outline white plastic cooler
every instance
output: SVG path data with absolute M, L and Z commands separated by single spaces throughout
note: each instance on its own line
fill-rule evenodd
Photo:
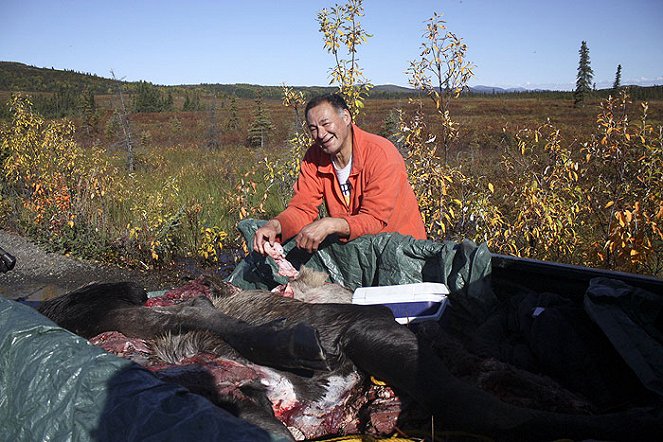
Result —
M 355 289 L 352 300 L 352 304 L 367 305 L 381 304 L 391 309 L 397 321 L 401 324 L 405 324 L 429 320 L 439 320 L 447 304 L 449 291 L 445 284 L 424 282 L 420 283 L 375 287 L 364 287 Z

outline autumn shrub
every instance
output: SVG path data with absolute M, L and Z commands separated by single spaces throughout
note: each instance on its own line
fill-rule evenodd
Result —
M 627 93 L 606 99 L 600 106 L 575 109 L 564 99 L 442 96 L 426 92 L 424 99 L 367 100 L 355 120 L 374 133 L 383 130 L 401 147 L 431 240 L 466 239 L 487 243 L 492 252 L 657 275 L 663 273 L 663 137 L 660 125 L 661 102 L 632 104 Z M 77 143 L 72 123 L 64 120 L 45 120 L 32 110 L 26 98 L 12 97 L 10 119 L 1 127 L 0 219 L 61 251 L 149 268 L 181 256 L 192 257 L 217 266 L 242 242 L 235 228 L 237 221 L 245 217 L 269 218 L 280 212 L 290 198 L 304 152 L 310 145 L 310 137 L 302 125 L 305 96 L 286 87 L 279 111 L 269 103 L 278 133 L 263 150 L 242 146 L 244 129 L 222 133 L 218 150 L 205 149 L 202 137 L 210 114 L 204 111 L 130 116 L 138 133 L 150 133 L 145 146 L 136 149 L 136 171 L 126 173 L 123 146 L 106 143 L 104 151 L 94 143 L 86 149 Z M 250 100 L 239 101 L 239 115 L 250 115 Z M 440 106 L 449 97 L 446 114 Z
M 631 101 L 627 90 L 623 90 L 618 96 L 610 97 L 602 103 L 601 110 L 596 119 L 597 131 L 590 141 L 583 143 L 585 168 L 591 172 L 587 175 L 586 192 L 590 196 L 588 205 L 594 234 L 591 245 L 602 266 L 661 275 L 663 271 L 663 128 L 653 126 L 649 121 L 649 106 L 647 102 L 640 103 L 641 112 L 638 120 L 629 119 Z
M 226 238 L 228 237 L 228 233 L 217 226 L 213 226 L 211 227 L 205 227 L 200 230 L 200 240 L 197 246 L 197 254 L 208 263 L 215 264 L 221 261 L 222 257 L 222 252 Z
M 559 129 L 549 122 L 533 130 L 524 129 L 514 134 L 516 143 L 505 148 L 502 164 L 504 173 L 507 178 L 505 189 L 500 192 L 502 212 L 506 214 L 502 231 L 495 231 L 497 249 L 504 253 L 526 257 L 583 264 L 580 231 L 587 205 L 586 195 L 580 185 L 579 178 L 584 172 L 578 160 L 579 152 L 562 141 Z
M 457 36 L 448 30 L 441 14 L 435 13 L 427 21 L 419 58 L 410 62 L 410 66 L 407 71 L 410 84 L 430 97 L 433 101 L 439 136 L 436 135 L 438 150 L 442 150 L 442 160 L 447 163 L 450 148 L 458 136 L 459 123 L 451 117 L 451 103 L 460 97 L 461 92 L 467 89 L 467 83 L 473 75 L 473 64 L 466 60 L 467 45 Z
M 146 265 L 169 261 L 176 253 L 181 252 L 180 244 L 181 240 L 181 227 L 186 207 L 179 204 L 179 177 L 169 177 L 164 183 L 159 191 L 147 191 L 143 188 L 139 188 L 134 191 L 128 205 L 130 219 L 127 225 L 129 243 L 125 247 L 128 253 L 127 258 L 142 262 Z
M 437 155 L 436 139 L 420 116 L 401 121 L 401 138 L 407 147 L 410 178 L 418 198 L 430 239 L 470 239 L 487 242 L 493 252 L 532 258 L 659 275 L 663 270 L 663 233 L 661 227 L 663 212 L 663 129 L 652 125 L 648 118 L 648 103 L 641 103 L 641 116 L 632 122 L 628 115 L 630 102 L 627 92 L 601 102 L 595 133 L 582 140 L 563 136 L 561 129 L 549 121 L 533 129 L 504 130 L 502 160 L 495 164 L 482 165 L 480 160 L 469 167 L 461 160 L 446 165 Z
M 257 156 L 251 156 L 254 152 L 244 147 L 214 151 L 196 147 L 172 146 L 158 151 L 150 150 L 147 154 L 147 163 L 158 165 L 156 169 L 139 170 L 131 176 L 133 186 L 136 190 L 131 198 L 132 204 L 126 212 L 129 235 L 125 240 L 129 242 L 127 248 L 136 251 L 136 256 L 144 256 L 146 265 L 157 265 L 168 262 L 176 257 L 186 256 L 200 259 L 210 264 L 218 262 L 224 251 L 238 246 L 237 237 L 228 233 L 236 231 L 235 227 L 243 207 L 249 204 L 242 199 L 258 197 L 258 184 L 253 191 L 247 177 L 257 174 Z
M 403 111 L 399 112 L 397 143 L 405 155 L 410 181 L 417 198 L 429 239 L 436 240 L 461 240 L 466 238 L 491 244 L 495 241 L 494 232 L 502 230 L 503 216 L 493 200 L 494 185 L 483 176 L 475 173 L 470 177 L 464 170 L 462 161 L 452 161 L 450 154 L 452 148 L 458 141 L 460 125 L 451 115 L 452 102 L 458 99 L 472 75 L 473 65 L 465 59 L 466 45 L 454 34 L 448 31 L 445 22 L 439 14 L 435 14 L 427 21 L 419 59 L 411 62 L 408 70 L 411 85 L 425 93 L 433 104 L 433 112 L 423 111 L 423 104 L 407 117 Z
M 74 128 L 70 121 L 46 120 L 32 111 L 30 101 L 17 95 L 11 102 L 12 120 L 2 131 L 0 154 L 2 165 L 0 210 L 15 207 L 21 211 L 13 216 L 20 224 L 16 227 L 56 250 L 104 260 L 148 267 L 164 264 L 176 256 L 197 256 L 209 262 L 217 261 L 227 235 L 211 218 L 201 216 L 203 204 L 214 208 L 203 196 L 182 192 L 182 182 L 189 190 L 197 188 L 185 173 L 168 170 L 170 164 L 160 152 L 144 153 L 144 166 L 134 173 L 128 174 L 112 163 L 123 164 L 120 159 L 110 157 L 100 149 L 90 148 L 83 150 L 74 140 Z
M 409 64 L 410 83 L 432 99 L 434 112 L 425 112 L 422 106 L 407 115 L 400 111 L 398 135 L 404 150 L 411 182 L 419 203 L 429 239 L 469 239 L 486 242 L 493 251 L 525 257 L 579 264 L 597 265 L 597 256 L 602 267 L 659 274 L 663 269 L 663 236 L 661 226 L 663 211 L 663 175 L 661 127 L 655 128 L 648 120 L 648 103 L 642 103 L 642 117 L 635 124 L 629 121 L 627 109 L 629 101 L 627 92 L 603 102 L 597 120 L 598 133 L 592 134 L 577 130 L 579 116 L 565 108 L 555 110 L 559 119 L 576 119 L 567 139 L 550 119 L 534 128 L 512 129 L 503 128 L 501 136 L 492 143 L 504 149 L 501 162 L 473 154 L 482 147 L 477 133 L 462 132 L 451 112 L 471 73 L 472 66 L 464 60 L 465 46 L 455 35 L 446 31 L 446 25 L 438 14 L 428 21 L 420 59 Z M 492 105 L 505 106 L 506 102 L 494 101 Z M 457 148 L 457 156 L 450 155 Z
M 330 72 L 330 84 L 336 84 L 339 88 L 338 92 L 344 97 L 353 119 L 357 119 L 365 105 L 365 100 L 373 86 L 365 77 L 363 71 L 358 64 L 358 48 L 371 36 L 362 27 L 360 20 L 364 13 L 363 0 L 347 0 L 345 4 L 336 4 L 330 9 L 324 8 L 317 14 L 317 20 L 320 25 L 320 31 L 323 35 L 324 47 L 334 58 L 334 64 Z
M 1 146 L 3 199 L 14 199 L 15 206 L 20 208 L 19 219 L 21 228 L 32 233 L 61 251 L 83 251 L 87 254 L 99 254 L 109 247 L 110 224 L 105 210 L 109 196 L 116 185 L 114 169 L 97 148 L 82 150 L 73 139 L 74 128 L 71 122 L 63 120 L 46 120 L 32 111 L 30 100 L 16 95 L 11 102 L 12 119 L 8 125 L 2 129 L 2 142 Z
M 406 149 L 406 163 L 410 180 L 417 199 L 427 232 L 428 238 L 432 240 L 454 240 L 459 241 L 466 238 L 479 242 L 486 242 L 490 245 L 495 241 L 494 232 L 502 229 L 503 215 L 493 201 L 494 185 L 479 175 L 467 176 L 461 165 L 453 165 L 444 162 L 438 153 L 439 149 L 435 136 L 430 133 L 420 113 L 416 113 L 408 121 L 402 114 L 399 124 L 399 140 Z

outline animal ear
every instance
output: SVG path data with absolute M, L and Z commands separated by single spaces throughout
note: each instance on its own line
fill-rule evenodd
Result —
M 320 287 L 326 283 L 328 277 L 327 273 L 318 271 L 307 267 L 302 265 L 298 277 L 294 279 L 310 288 L 316 287 Z

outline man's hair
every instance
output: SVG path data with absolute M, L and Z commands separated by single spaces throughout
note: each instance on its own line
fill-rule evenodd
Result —
M 345 100 L 341 95 L 336 93 L 326 94 L 316 96 L 309 100 L 305 108 L 305 118 L 308 114 L 309 110 L 325 102 L 329 103 L 331 105 L 340 113 L 344 110 L 350 111 L 348 106 Z

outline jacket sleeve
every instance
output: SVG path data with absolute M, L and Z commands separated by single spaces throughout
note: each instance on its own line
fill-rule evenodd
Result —
M 382 151 L 380 155 L 373 158 L 366 165 L 366 172 L 365 187 L 362 195 L 361 206 L 358 214 L 341 216 L 348 222 L 350 228 L 349 241 L 366 234 L 375 234 L 381 232 L 388 223 L 397 207 L 404 185 L 407 185 L 407 176 L 404 164 L 401 158 Z
M 300 168 L 300 173 L 294 188 L 294 195 L 289 203 L 287 208 L 275 218 L 281 223 L 281 237 L 284 242 L 298 234 L 301 229 L 312 222 L 317 218 L 319 213 L 318 209 L 322 202 L 323 196 L 323 185 L 320 178 L 317 173 L 317 167 L 310 158 L 310 155 L 305 155 Z

